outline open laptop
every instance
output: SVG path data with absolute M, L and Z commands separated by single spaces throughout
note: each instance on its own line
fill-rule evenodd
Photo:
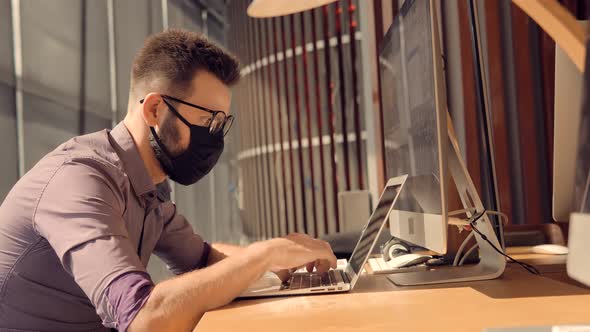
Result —
M 365 265 L 386 222 L 398 196 L 406 180 L 407 174 L 389 180 L 383 191 L 376 207 L 369 219 L 346 266 L 341 269 L 334 269 L 324 273 L 295 272 L 287 282 L 281 282 L 276 276 L 268 274 L 249 287 L 240 297 L 254 297 L 281 296 L 317 293 L 347 292 L 353 289 Z

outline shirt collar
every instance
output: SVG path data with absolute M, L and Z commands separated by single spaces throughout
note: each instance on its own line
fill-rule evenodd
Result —
M 168 180 L 164 180 L 164 181 L 156 185 L 157 193 L 157 197 L 161 202 L 165 202 L 170 200 L 170 198 L 171 188 L 169 183 Z
M 126 173 L 137 196 L 142 196 L 145 194 L 151 193 L 152 198 L 155 196 L 156 186 L 154 185 L 132 137 L 124 123 L 122 121 L 110 131 L 111 142 L 120 159 L 122 160 Z

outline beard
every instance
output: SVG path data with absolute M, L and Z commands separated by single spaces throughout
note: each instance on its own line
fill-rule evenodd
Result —
M 161 141 L 164 145 L 173 158 L 177 157 L 183 153 L 182 149 L 179 144 L 180 138 L 180 132 L 178 128 L 178 120 L 169 112 L 162 123 L 158 136 L 159 136 Z

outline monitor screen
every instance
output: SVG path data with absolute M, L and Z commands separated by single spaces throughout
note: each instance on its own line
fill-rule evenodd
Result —
M 360 238 L 350 258 L 349 263 L 352 268 L 357 275 L 361 272 L 363 263 L 367 258 L 376 241 L 390 211 L 397 195 L 400 189 L 401 185 L 390 185 L 385 188 L 379 201 L 368 222 L 363 230 Z
M 439 45 L 432 35 L 437 36 L 438 27 L 431 9 L 431 1 L 417 0 L 407 0 L 385 36 L 379 56 L 379 65 L 381 84 L 381 101 L 383 109 L 383 122 L 385 153 L 385 170 L 387 178 L 407 174 L 408 178 L 392 212 L 392 221 L 391 234 L 408 242 L 442 253 L 446 251 L 446 208 L 444 200 L 445 180 L 446 171 L 443 166 L 447 143 L 446 113 L 444 105 L 438 110 L 435 79 L 443 79 L 442 66 L 434 62 L 435 56 L 441 56 L 441 49 L 433 49 Z M 436 70 L 441 71 L 440 75 L 435 76 Z
M 589 67 L 590 59 L 590 38 L 587 42 L 586 67 L 584 75 L 584 84 L 582 93 L 583 97 L 579 128 L 578 145 L 575 182 L 574 212 L 590 213 L 590 71 Z
M 440 173 L 437 130 L 437 118 L 434 87 L 434 71 L 431 30 L 430 1 L 406 1 L 400 13 L 384 38 L 379 60 L 381 81 L 385 144 L 386 174 L 388 178 L 405 174 L 409 175 L 404 191 L 400 195 L 395 209 L 421 213 L 442 214 L 440 183 Z

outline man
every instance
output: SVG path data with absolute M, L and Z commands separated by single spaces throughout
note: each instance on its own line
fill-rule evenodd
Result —
M 275 271 L 285 279 L 290 269 L 305 265 L 323 271 L 336 266 L 336 259 L 327 243 L 300 234 L 254 243 L 244 248 L 218 244 L 209 245 L 196 234 L 170 201 L 167 178 L 184 185 L 193 184 L 209 172 L 221 155 L 225 135 L 231 126 L 230 89 L 239 79 L 238 63 L 233 57 L 198 34 L 181 30 L 169 30 L 148 38 L 133 63 L 127 116 L 111 131 L 103 131 L 71 139 L 46 156 L 13 187 L 0 208 L 0 330 L 37 331 L 80 331 L 117 329 L 121 331 L 185 331 L 193 328 L 205 312 L 228 303 L 266 271 Z M 147 263 L 152 252 L 162 258 L 173 272 L 179 276 L 154 285 L 146 271 Z

